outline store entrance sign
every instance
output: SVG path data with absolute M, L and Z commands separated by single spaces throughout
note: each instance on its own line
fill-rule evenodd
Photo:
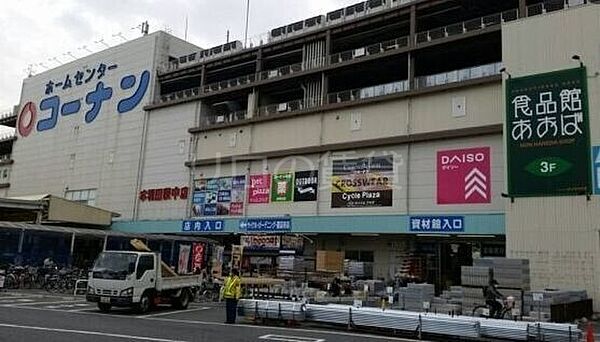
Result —
M 586 68 L 582 67 L 554 72 L 517 78 L 511 78 L 507 81 L 506 96 L 506 119 L 508 186 L 508 195 L 514 197 L 524 197 L 590 194 L 593 188 L 590 166 L 589 117 Z
M 182 232 L 222 232 L 224 229 L 224 220 L 192 220 L 190 221 L 183 221 L 182 226 Z
M 594 194 L 599 195 L 600 195 L 600 146 L 594 146 L 593 149 L 593 161 L 592 166 L 593 164 L 594 186 Z
M 465 230 L 464 216 L 411 216 L 409 222 L 409 232 L 426 233 L 441 233 L 464 232 Z
M 246 219 L 240 220 L 239 227 L 240 231 L 253 232 L 286 232 L 291 231 L 291 219 L 287 218 L 268 218 L 264 219 Z

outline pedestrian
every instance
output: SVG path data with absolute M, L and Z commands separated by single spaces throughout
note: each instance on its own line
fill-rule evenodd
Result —
M 229 276 L 225 280 L 222 289 L 222 296 L 226 302 L 226 324 L 235 324 L 236 320 L 237 310 L 237 305 L 238 301 L 241 296 L 241 280 L 237 269 L 232 269 Z

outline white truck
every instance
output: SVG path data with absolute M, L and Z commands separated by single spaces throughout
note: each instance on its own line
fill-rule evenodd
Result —
M 179 309 L 186 309 L 193 298 L 193 288 L 200 286 L 201 276 L 182 276 L 174 275 L 164 276 L 161 267 L 160 254 L 151 252 L 105 251 L 98 256 L 88 280 L 88 287 L 86 297 L 87 301 L 97 303 L 99 309 L 104 312 L 110 311 L 112 307 L 134 307 L 138 313 L 146 313 L 156 305 L 168 303 Z

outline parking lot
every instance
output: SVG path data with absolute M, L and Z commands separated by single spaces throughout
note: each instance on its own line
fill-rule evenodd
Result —
M 41 292 L 4 292 L 0 293 L 0 334 L 2 341 L 31 341 L 41 337 L 46 342 L 55 342 L 69 340 L 83 340 L 97 342 L 137 341 L 172 342 L 218 341 L 275 341 L 294 342 L 367 341 L 410 341 L 403 339 L 357 334 L 345 331 L 265 326 L 249 324 L 227 325 L 223 323 L 225 315 L 223 306 L 218 303 L 212 304 L 193 303 L 186 311 L 176 311 L 167 306 L 161 307 L 145 315 L 138 315 L 127 309 L 117 309 L 107 314 L 101 313 L 93 303 L 88 303 L 81 297 L 51 295 Z M 237 322 L 242 322 L 244 318 L 239 318 Z

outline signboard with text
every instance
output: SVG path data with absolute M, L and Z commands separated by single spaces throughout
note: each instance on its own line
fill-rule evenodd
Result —
M 508 79 L 506 90 L 506 106 L 507 110 L 506 123 L 507 147 L 508 195 L 526 197 L 589 194 L 592 190 L 592 181 L 590 165 L 589 118 L 587 86 L 587 73 L 585 67 L 535 75 Z
M 315 201 L 317 200 L 318 186 L 318 170 L 311 171 L 299 171 L 295 173 L 294 188 L 294 202 L 304 202 Z
M 491 184 L 490 151 L 489 147 L 476 148 L 440 151 L 437 152 L 437 204 L 470 204 L 491 203 Z
M 251 175 L 249 178 L 248 203 L 253 204 L 262 204 L 269 203 L 270 196 L 271 178 L 271 174 L 264 174 L 260 175 Z
M 426 233 L 440 233 L 465 232 L 464 216 L 411 216 L 409 220 L 409 232 Z
M 593 149 L 592 166 L 593 170 L 592 170 L 594 178 L 594 194 L 599 195 L 600 195 L 600 146 L 594 146 Z
M 182 226 L 182 232 L 222 232 L 224 229 L 224 220 L 194 220 L 192 221 L 183 221 Z
M 274 202 L 291 202 L 294 192 L 294 186 L 293 182 L 294 178 L 294 173 L 290 172 L 286 172 L 288 173 L 274 174 L 272 178 L 271 201 Z
M 331 204 L 332 208 L 380 207 L 387 207 L 392 206 L 394 168 L 393 161 L 393 156 L 387 156 L 361 158 L 355 159 L 337 160 L 333 161 L 332 188 L 332 193 Z
M 240 220 L 239 225 L 240 231 L 253 232 L 263 232 L 268 233 L 285 232 L 289 232 L 292 228 L 291 219 L 287 218 L 259 218 L 255 219 L 253 218 L 251 219 L 244 219 Z
M 245 194 L 246 176 L 235 176 L 233 177 L 226 177 L 203 179 L 196 180 L 195 182 L 192 205 L 192 217 L 211 216 L 239 216 L 243 214 L 243 210 Z

